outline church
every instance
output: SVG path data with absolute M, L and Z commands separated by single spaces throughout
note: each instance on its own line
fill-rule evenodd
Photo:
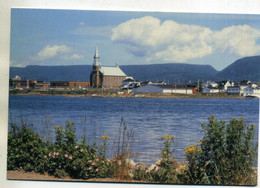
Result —
M 117 61 L 116 66 L 112 67 L 109 67 L 101 66 L 100 62 L 100 58 L 98 53 L 98 49 L 97 46 L 95 52 L 94 57 L 93 68 L 91 73 L 90 76 L 90 85 L 91 87 L 100 88 L 118 88 L 122 85 L 122 81 L 126 79 L 126 75 L 120 68 L 118 63 Z

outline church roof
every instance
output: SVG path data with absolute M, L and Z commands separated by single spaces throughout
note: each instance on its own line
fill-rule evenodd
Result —
M 106 76 L 126 76 L 126 74 L 118 67 L 120 66 L 112 67 L 105 67 L 101 66 L 101 70 L 100 70 L 103 75 Z

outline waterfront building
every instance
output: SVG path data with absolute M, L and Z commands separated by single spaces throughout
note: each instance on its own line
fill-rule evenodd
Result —
M 96 48 L 94 56 L 93 68 L 91 73 L 90 76 L 90 86 L 92 87 L 101 88 L 119 88 L 122 84 L 123 80 L 127 79 L 126 78 L 126 74 L 120 69 L 118 62 L 117 61 L 116 66 L 112 67 L 105 66 L 101 66 L 100 59 L 98 52 L 98 48 Z
M 227 87 L 227 93 L 230 95 L 240 95 L 240 86 L 231 86 Z
M 127 77 L 127 79 L 123 80 L 122 85 L 121 84 L 120 89 L 132 89 L 138 87 L 140 87 L 141 84 L 142 83 L 136 80 L 132 78 L 134 77 Z
M 212 87 L 205 87 L 207 88 L 203 88 L 202 93 L 208 94 L 215 93 L 219 93 L 220 91 L 220 89 Z
M 79 90 L 84 89 L 90 86 L 90 82 L 72 81 L 51 81 L 50 84 L 50 88 L 56 90 Z
M 255 97 L 260 98 L 260 88 L 259 87 L 255 88 L 248 86 L 250 87 L 245 88 L 244 93 L 244 97 Z
M 162 85 L 157 85 L 147 84 L 147 85 L 136 88 L 133 88 L 132 92 L 135 93 L 146 93 L 150 92 L 151 93 L 159 93 L 176 94 L 193 94 L 194 92 L 194 88 L 192 87 L 187 86 L 184 84 L 180 84 Z

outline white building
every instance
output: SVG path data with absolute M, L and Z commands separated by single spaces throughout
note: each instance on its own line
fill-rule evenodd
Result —
M 233 86 L 234 86 L 234 82 L 230 81 L 227 81 L 224 86 L 224 88 L 223 88 L 226 93 L 228 88 L 228 87 Z
M 211 81 L 207 81 L 202 84 L 202 88 L 212 87 L 213 88 L 217 88 L 218 87 L 218 83 Z
M 120 89 L 132 89 L 136 87 L 140 87 L 140 82 L 133 79 L 133 77 L 127 77 L 124 81 L 123 79 L 122 86 L 121 84 Z
M 250 86 L 244 89 L 244 97 L 253 97 L 260 98 L 260 88 L 259 87 L 255 87 L 255 88 Z
M 193 94 L 193 88 L 189 87 L 185 87 L 184 85 L 153 85 L 149 84 L 141 87 L 135 88 L 133 88 L 132 92 L 137 93 L 160 93 L 177 94 Z
M 220 91 L 218 88 L 206 87 L 207 88 L 203 88 L 202 93 L 208 94 L 213 93 L 219 93 Z

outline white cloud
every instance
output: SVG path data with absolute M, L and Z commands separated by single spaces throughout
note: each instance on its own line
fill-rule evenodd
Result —
M 34 62 L 45 61 L 56 58 L 56 59 L 69 60 L 79 59 L 83 58 L 83 56 L 72 52 L 75 51 L 75 50 L 65 45 L 52 45 L 54 46 L 47 45 L 41 50 L 35 56 L 29 57 L 30 61 Z
M 41 61 L 43 61 L 54 57 L 58 55 L 58 54 L 62 54 L 70 52 L 72 49 L 69 47 L 65 45 L 56 45 L 52 46 L 48 45 L 45 47 L 39 52 L 38 53 L 36 57 L 34 58 L 38 58 Z
M 239 26 L 234 26 L 228 27 L 214 33 L 213 41 L 216 47 L 217 48 L 221 49 L 223 51 L 228 50 L 229 53 L 234 54 L 241 56 L 249 56 L 254 55 L 260 52 L 260 46 L 256 44 L 256 40 L 260 38 L 260 31 L 247 25 L 237 25 Z
M 184 62 L 190 59 L 199 58 L 206 56 L 213 53 L 217 50 L 226 51 L 226 49 L 230 53 L 240 56 L 254 55 L 260 52 L 260 46 L 256 44 L 256 40 L 260 38 L 260 31 L 247 25 L 239 26 L 234 26 L 225 28 L 220 31 L 213 31 L 209 28 L 196 25 L 181 24 L 171 20 L 167 20 L 163 22 L 156 18 L 150 16 L 146 16 L 138 19 L 132 19 L 119 25 L 113 29 L 113 33 L 111 37 L 112 41 L 126 44 L 129 50 L 133 55 L 138 56 L 143 55 L 147 61 L 156 60 L 182 62 Z

